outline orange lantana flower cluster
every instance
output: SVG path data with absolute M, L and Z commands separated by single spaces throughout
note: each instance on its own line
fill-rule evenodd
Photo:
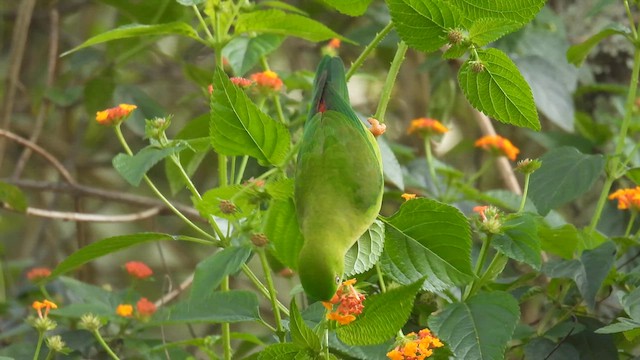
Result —
M 50 276 L 52 271 L 48 268 L 44 267 L 35 267 L 28 271 L 26 275 L 27 279 L 34 282 L 44 279 Z
M 424 136 L 443 134 L 449 131 L 449 129 L 437 120 L 429 118 L 418 118 L 411 121 L 408 131 L 407 129 L 408 134 L 413 134 L 415 133 Z
M 149 277 L 154 273 L 145 263 L 137 261 L 130 261 L 125 264 L 125 268 L 128 273 L 132 276 L 139 279 L 144 279 Z
M 96 113 L 96 120 L 99 124 L 107 126 L 119 124 L 129 116 L 133 110 L 134 110 L 138 107 L 135 105 L 125 104 L 121 104 L 116 107 L 110 108 Z
M 282 88 L 283 82 L 275 72 L 269 70 L 262 72 L 253 74 L 249 77 L 260 87 L 266 90 L 272 90 L 277 92 Z
M 494 153 L 499 155 L 503 155 L 513 161 L 515 160 L 520 151 L 519 149 L 512 144 L 509 140 L 498 135 L 488 135 L 490 136 L 485 136 L 479 139 L 475 142 L 475 146 Z
M 44 299 L 46 300 L 40 301 L 34 301 L 32 304 L 32 308 L 36 310 L 40 319 L 43 319 L 47 317 L 50 310 L 53 309 L 57 309 L 58 307 L 56 304 L 51 301 Z
M 438 348 L 445 345 L 427 329 L 422 329 L 417 335 L 413 332 L 406 335 L 394 349 L 387 353 L 387 357 L 392 360 L 422 360 L 432 355 L 434 348 Z
M 400 196 L 406 201 L 407 201 L 415 199 L 417 195 L 412 193 L 404 193 Z
M 609 195 L 608 199 L 613 200 L 618 199 L 618 209 L 624 210 L 629 209 L 635 211 L 640 211 L 640 186 L 636 186 L 638 187 L 632 188 L 620 189 Z
M 350 279 L 342 283 L 333 297 L 329 302 L 323 302 L 324 307 L 329 311 L 326 316 L 327 319 L 336 321 L 341 325 L 347 325 L 356 319 L 356 315 L 361 314 L 364 308 L 362 303 L 365 299 L 365 295 L 361 293 L 353 286 L 356 282 L 356 279 Z
M 156 312 L 157 308 L 154 303 L 150 301 L 146 298 L 141 298 L 136 304 L 136 313 L 138 318 L 147 319 Z M 132 317 L 134 314 L 134 309 L 133 305 L 129 304 L 119 304 L 116 309 L 116 314 L 122 317 Z

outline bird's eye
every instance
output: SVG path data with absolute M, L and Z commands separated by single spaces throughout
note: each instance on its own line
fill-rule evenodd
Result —
M 338 286 L 341 282 L 341 280 L 340 276 L 336 276 L 335 279 L 336 284 L 338 284 Z

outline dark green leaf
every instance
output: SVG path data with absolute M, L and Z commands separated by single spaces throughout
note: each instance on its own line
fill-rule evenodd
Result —
M 112 162 L 114 167 L 123 178 L 133 186 L 138 186 L 148 170 L 152 168 L 153 166 L 166 157 L 181 151 L 187 147 L 184 143 L 179 145 L 165 148 L 159 148 L 149 145 L 136 154 L 132 156 L 120 153 L 114 157 Z
M 345 256 L 345 276 L 348 277 L 365 272 L 372 268 L 378 261 L 383 250 L 384 246 L 384 224 L 377 219 L 369 228 L 347 252 Z
M 294 298 L 291 303 L 290 310 L 290 321 L 289 325 L 290 329 L 291 337 L 294 343 L 301 348 L 306 348 L 318 353 L 321 349 L 321 345 L 320 340 L 316 334 L 304 321 L 298 309 Z
M 522 24 L 518 22 L 502 18 L 480 18 L 473 22 L 469 29 L 469 37 L 472 42 L 478 46 L 483 46 L 495 41 L 503 36 L 516 30 L 522 26 Z
M 393 338 L 406 322 L 412 310 L 414 299 L 423 281 L 418 281 L 410 285 L 395 288 L 383 293 L 377 294 L 367 298 L 364 302 L 364 311 L 357 317 L 355 321 L 347 326 L 339 327 L 336 331 L 339 339 L 350 345 L 370 345 L 382 343 Z
M 259 305 L 257 295 L 249 291 L 233 290 L 226 292 L 214 292 L 203 298 L 190 298 L 189 301 L 180 303 L 173 307 L 166 318 L 162 323 L 214 323 L 231 322 L 254 321 L 260 319 L 258 305 Z
M 270 34 L 264 34 L 253 37 L 237 37 L 230 41 L 223 49 L 222 53 L 224 57 L 228 59 L 231 66 L 236 76 L 243 76 L 259 62 L 261 57 L 267 55 L 275 50 L 279 47 L 283 40 L 281 36 Z
M 467 218 L 454 207 L 430 199 L 418 198 L 404 203 L 398 212 L 386 221 L 385 244 L 382 260 L 383 268 L 393 279 L 403 284 L 410 284 L 421 278 L 426 278 L 423 288 L 432 291 L 442 290 L 452 285 L 463 285 L 473 280 L 473 273 L 471 267 L 471 241 L 470 228 Z
M 290 146 L 290 137 L 288 129 L 282 124 L 274 120 L 260 110 L 248 97 L 243 90 L 232 84 L 224 72 L 219 67 L 214 74 L 214 89 L 211 101 L 210 133 L 212 144 L 217 153 L 228 155 L 248 155 L 254 157 L 263 165 L 269 164 L 278 165 L 284 161 Z
M 430 317 L 428 322 L 431 329 L 453 352 L 457 358 L 468 360 L 484 360 L 503 359 L 506 345 L 511 338 L 520 316 L 520 310 L 517 302 L 510 294 L 502 292 L 492 292 L 488 293 L 480 293 L 460 303 L 449 304 L 438 314 Z
M 236 33 L 249 33 L 254 32 L 293 36 L 299 37 L 313 42 L 317 42 L 334 38 L 347 39 L 336 33 L 321 23 L 299 14 L 287 13 L 281 10 L 273 9 L 245 13 L 240 15 L 236 24 Z
M 633 168 L 626 171 L 625 176 L 631 180 L 637 185 L 640 185 L 640 168 L 638 167 L 634 168 Z
M 541 215 L 546 215 L 549 211 L 577 198 L 591 188 L 604 169 L 605 161 L 603 155 L 587 155 L 580 153 L 577 149 L 569 147 L 560 147 L 550 151 L 541 157 L 542 167 L 531 175 L 529 197 L 533 201 Z
M 289 198 L 284 200 L 273 200 L 270 205 L 264 224 L 263 231 L 273 246 L 275 257 L 285 265 L 294 270 L 298 268 L 298 255 L 303 243 L 303 238 L 298 225 L 293 198 Z
M 20 212 L 25 212 L 27 208 L 27 200 L 23 192 L 17 187 L 8 183 L 0 182 L 0 203 L 4 203 L 10 207 L 14 210 Z
M 352 16 L 359 16 L 365 13 L 372 0 L 322 0 L 326 3 L 340 12 Z
M 296 345 L 292 343 L 280 343 L 267 346 L 258 356 L 258 360 L 295 360 L 297 355 L 302 349 Z
M 503 231 L 494 237 L 491 244 L 500 252 L 517 261 L 528 264 L 538 271 L 541 265 L 541 255 L 540 240 L 537 235 L 536 225 L 533 217 L 529 214 L 524 213 L 508 217 L 503 225 Z
M 545 4 L 546 0 L 450 0 L 448 1 L 459 8 L 469 20 L 475 20 L 483 18 L 499 18 L 511 20 L 519 23 L 523 25 L 532 20 Z
M 547 338 L 539 337 L 532 340 L 525 345 L 525 360 L 555 360 L 578 359 L 580 358 L 577 350 L 571 345 L 565 342 L 557 344 Z
M 477 51 L 478 59 L 482 64 L 482 69 L 477 69 L 471 60 L 466 61 L 459 70 L 458 77 L 459 83 L 466 97 L 475 108 L 492 117 L 502 122 L 535 130 L 540 130 L 540 125 L 531 89 L 515 65 L 507 55 L 499 50 L 491 48 Z
M 630 35 L 629 29 L 618 24 L 616 24 L 604 29 L 592 36 L 582 43 L 571 46 L 567 52 L 567 58 L 569 62 L 577 66 L 581 65 L 593 47 L 595 47 L 599 42 L 608 37 L 617 34 L 626 36 Z
M 134 234 L 110 237 L 88 245 L 75 252 L 69 256 L 54 269 L 51 275 L 53 277 L 60 275 L 76 268 L 92 260 L 106 255 L 132 246 L 151 241 L 170 240 L 175 240 L 176 238 L 168 234 L 156 233 L 139 233 Z
M 385 176 L 385 180 L 396 186 L 399 190 L 404 191 L 404 180 L 403 176 L 402 169 L 395 155 L 383 137 L 378 137 L 377 141 L 380 151 L 382 159 L 384 176 Z
M 637 288 L 622 297 L 620 302 L 623 306 L 627 314 L 633 319 L 640 322 L 640 288 Z
M 203 298 L 215 291 L 222 281 L 224 277 L 234 274 L 240 270 L 242 266 L 248 259 L 251 254 L 251 249 L 245 246 L 241 247 L 238 246 L 234 247 L 229 247 L 219 251 L 211 256 L 203 260 L 196 266 L 190 295 L 191 299 Z
M 566 342 L 574 346 L 574 348 L 578 350 L 580 356 L 576 359 L 585 360 L 618 359 L 619 356 L 613 336 L 606 334 L 598 334 L 593 332 L 605 325 L 596 319 L 585 317 L 577 317 L 578 321 L 586 327 L 585 331 L 573 334 L 566 339 Z

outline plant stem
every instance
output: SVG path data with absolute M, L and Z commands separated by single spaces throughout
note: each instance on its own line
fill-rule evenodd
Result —
M 249 157 L 248 155 L 244 155 L 241 162 L 240 166 L 237 173 L 236 178 L 235 184 L 240 184 L 242 181 L 244 174 L 248 161 Z
M 276 332 L 281 342 L 284 342 L 284 335 L 285 335 L 281 321 L 281 317 L 278 305 L 277 293 L 272 280 L 271 272 L 264 249 L 258 249 L 257 251 L 259 256 L 264 274 L 269 292 L 270 298 L 276 324 Z
M 208 39 L 211 41 L 215 41 L 213 35 L 210 31 L 199 10 L 197 6 L 192 4 L 192 8 L 204 30 L 207 35 Z
M 635 210 L 631 210 L 631 216 L 625 232 L 624 237 L 629 237 L 637 215 L 637 213 Z
M 221 324 L 222 330 L 222 337 L 224 356 L 224 360 L 231 360 L 232 356 L 231 345 L 231 340 L 230 325 L 228 322 L 224 322 Z M 225 276 L 221 284 L 221 292 L 225 292 L 229 291 L 229 276 Z
M 386 284 L 385 284 L 381 268 L 379 262 L 377 262 L 375 266 L 376 266 L 376 270 L 380 287 L 382 293 L 386 292 Z
M 375 114 L 373 117 L 381 123 L 384 123 L 384 119 L 388 103 L 390 99 L 394 84 L 401 65 L 404 59 L 408 46 L 402 40 L 398 45 L 394 58 L 392 62 L 384 84 L 379 104 Z
M 273 100 L 275 104 L 276 112 L 278 116 L 279 121 L 285 125 L 289 126 L 289 121 L 285 118 L 282 107 L 279 93 L 277 93 L 273 95 Z
M 329 331 L 328 327 L 325 327 L 324 334 L 324 338 L 325 348 L 324 346 L 325 354 L 325 359 L 330 359 L 329 346 Z
M 231 184 L 235 184 L 236 167 L 237 157 L 238 156 L 232 156 L 231 159 L 231 165 L 230 178 L 229 183 Z
M 525 206 L 529 187 L 531 173 L 526 173 L 525 175 L 523 192 L 521 202 L 518 210 L 517 213 L 520 213 L 524 211 Z
M 243 273 L 247 276 L 263 295 L 268 298 L 270 297 L 269 291 L 256 276 L 250 268 L 246 264 L 242 264 L 242 269 Z M 276 299 L 277 305 L 284 315 L 289 316 L 289 312 L 287 308 L 281 303 Z
M 476 180 L 480 177 L 495 163 L 495 159 L 492 155 L 489 160 L 485 161 L 481 167 L 476 173 L 471 176 L 467 182 L 467 185 L 471 186 Z
M 39 331 L 37 344 L 34 355 L 33 360 L 37 360 L 39 358 L 39 354 L 41 349 L 44 338 L 44 331 Z
M 45 360 L 49 360 L 54 358 L 54 354 L 55 352 L 51 350 L 49 350 L 45 359 Z
M 105 341 L 97 329 L 92 332 L 97 340 L 101 345 L 106 352 L 108 353 L 111 358 L 115 360 L 119 360 L 118 356 L 115 354 Z
M 638 38 L 637 30 L 635 24 L 634 17 L 632 13 L 629 5 L 628 0 L 624 0 L 624 4 L 626 13 L 629 21 L 629 25 L 632 32 L 632 36 L 634 40 L 637 40 Z
M 467 289 L 463 297 L 465 300 L 474 293 L 476 289 L 475 289 L 477 281 L 481 278 L 481 272 L 483 268 L 491 241 L 492 237 L 492 234 L 488 234 L 482 245 L 475 265 L 474 272 L 476 275 L 477 279 L 473 281 L 471 285 Z
M 346 80 L 349 80 L 362 65 L 366 59 L 370 54 L 386 36 L 393 28 L 393 23 L 391 22 L 383 28 L 365 48 L 358 58 L 354 61 L 349 69 L 346 74 Z
M 433 155 L 431 146 L 430 137 L 426 136 L 424 139 L 424 144 L 427 164 L 430 176 L 435 189 L 436 194 L 440 196 L 440 191 L 437 180 Z

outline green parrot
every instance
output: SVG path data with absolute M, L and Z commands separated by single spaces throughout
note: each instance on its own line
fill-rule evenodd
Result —
M 345 253 L 350 248 L 375 220 L 381 206 L 384 185 L 381 155 L 375 138 L 365 125 L 357 116 L 350 105 L 343 64 L 340 58 L 325 56 L 319 64 L 314 82 L 312 107 L 305 126 L 298 157 L 295 178 L 295 200 L 297 217 L 304 240 L 304 244 L 299 254 L 298 265 L 301 282 L 306 293 L 317 300 L 327 301 L 331 299 L 343 278 Z

